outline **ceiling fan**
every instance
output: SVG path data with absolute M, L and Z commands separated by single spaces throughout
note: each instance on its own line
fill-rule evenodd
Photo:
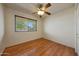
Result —
M 34 14 L 38 14 L 40 17 L 41 19 L 42 15 L 47 14 L 48 15 L 52 15 L 50 14 L 52 13 L 48 12 L 48 8 L 52 5 L 49 3 L 48 3 L 44 5 L 43 4 L 39 4 L 37 10 L 37 12 L 32 13 Z

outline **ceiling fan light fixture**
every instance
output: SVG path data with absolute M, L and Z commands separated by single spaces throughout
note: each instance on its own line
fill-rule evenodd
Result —
M 40 15 L 44 15 L 44 11 L 38 11 L 37 14 Z

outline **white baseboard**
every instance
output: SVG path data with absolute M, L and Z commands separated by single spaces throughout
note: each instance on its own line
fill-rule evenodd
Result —
M 5 50 L 5 48 L 1 48 L 3 49 L 0 49 L 0 57 L 2 55 L 4 50 Z

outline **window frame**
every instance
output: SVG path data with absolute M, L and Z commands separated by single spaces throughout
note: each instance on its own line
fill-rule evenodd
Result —
M 36 32 L 37 30 L 37 20 L 25 17 L 16 15 L 14 16 L 15 18 L 15 32 Z M 29 27 L 28 26 L 28 31 L 17 31 L 16 28 L 16 17 L 24 18 L 25 19 L 32 20 L 36 22 L 36 30 L 34 31 L 29 31 Z

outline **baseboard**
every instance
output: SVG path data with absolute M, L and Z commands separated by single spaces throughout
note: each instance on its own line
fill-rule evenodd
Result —
M 25 43 L 36 40 L 38 39 L 34 39 L 32 40 L 31 40 L 24 42 L 16 44 L 6 47 L 7 48 L 19 45 Z M 43 38 L 41 37 L 42 38 L 37 38 L 39 39 Z
M 2 55 L 5 49 L 6 48 L 2 48 L 1 50 L 0 48 L 0 57 Z
M 31 42 L 29 41 L 34 41 L 40 39 L 43 39 L 41 38 L 37 38 L 39 39 L 34 39 L 26 42 L 24 42 L 17 44 L 4 48 L 0 55 L 1 56 L 2 56 L 5 50 L 5 49 L 16 46 L 21 44 Z

